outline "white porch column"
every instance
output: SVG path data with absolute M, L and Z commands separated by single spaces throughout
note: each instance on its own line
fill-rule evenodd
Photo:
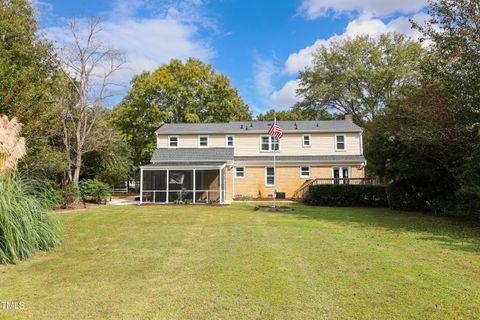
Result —
M 169 169 L 167 169 L 166 172 L 166 202 L 168 205 L 169 201 Z
M 196 196 L 196 169 L 193 169 L 193 197 L 192 201 L 194 205 L 196 202 L 195 196 Z
M 223 177 L 222 172 L 223 168 L 222 166 L 219 170 L 220 193 L 220 204 L 223 204 L 224 202 L 223 185 Z
M 141 166 L 140 170 L 141 169 L 140 190 L 140 204 L 139 202 L 140 206 L 143 202 L 143 169 Z
M 235 171 L 236 171 L 235 167 L 232 166 L 232 194 L 232 203 L 235 197 Z

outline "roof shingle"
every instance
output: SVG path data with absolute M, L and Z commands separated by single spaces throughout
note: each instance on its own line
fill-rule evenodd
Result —
M 226 123 L 166 123 L 155 132 L 159 134 L 197 133 L 262 133 L 267 132 L 273 121 L 234 121 Z M 283 132 L 336 132 L 340 133 L 345 132 L 361 132 L 362 128 L 349 121 L 341 120 L 321 120 L 317 121 L 277 121 Z
M 234 148 L 159 148 L 154 151 L 151 161 L 152 163 L 165 162 L 172 162 L 207 161 L 233 161 L 234 155 Z

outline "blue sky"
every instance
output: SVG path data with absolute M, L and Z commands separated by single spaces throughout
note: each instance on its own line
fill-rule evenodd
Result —
M 128 62 L 128 70 L 119 75 L 119 81 L 127 84 L 133 75 L 144 70 L 150 71 L 173 58 L 183 59 L 193 56 L 212 64 L 217 71 L 228 75 L 243 98 L 250 106 L 255 115 L 273 107 L 278 110 L 287 109 L 300 99 L 296 94 L 298 72 L 311 65 L 312 54 L 319 46 L 328 44 L 332 39 L 351 37 L 361 34 L 368 34 L 375 37 L 384 32 L 402 32 L 416 39 L 418 33 L 410 29 L 409 18 L 424 22 L 426 16 L 423 12 L 426 0 L 300 0 L 292 1 L 214 0 L 184 0 L 180 1 L 158 0 L 99 0 L 93 1 L 35 0 L 42 31 L 60 47 L 67 41 L 65 18 L 101 17 L 106 27 L 100 36 L 102 40 L 124 52 Z

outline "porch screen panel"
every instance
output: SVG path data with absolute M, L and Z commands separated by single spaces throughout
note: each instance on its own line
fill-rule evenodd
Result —
M 196 170 L 195 183 L 196 186 L 195 199 L 197 203 L 220 202 L 220 176 L 218 168 L 217 170 Z
M 168 184 L 169 188 L 168 199 L 169 202 L 193 202 L 193 170 L 170 170 L 169 173 Z

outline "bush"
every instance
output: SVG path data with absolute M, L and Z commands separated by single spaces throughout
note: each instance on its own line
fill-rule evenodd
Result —
M 61 207 L 64 208 L 68 208 L 72 206 L 75 202 L 77 202 L 80 196 L 79 188 L 75 185 L 71 184 L 67 184 L 60 192 L 61 200 Z
M 427 202 L 422 196 L 421 192 L 412 184 L 406 181 L 397 181 L 392 183 L 387 187 L 387 191 L 388 203 L 390 208 L 395 210 L 410 211 L 422 211 L 427 209 Z
M 458 190 L 455 194 L 455 214 L 465 216 L 470 215 L 480 217 L 480 186 L 465 186 Z
M 45 194 L 38 193 L 37 185 L 28 180 L 14 176 L 7 178 L 4 177 L 0 178 L 0 263 L 16 263 L 17 261 L 27 259 L 34 255 L 36 251 L 40 250 L 45 251 L 53 248 L 59 245 L 60 241 L 59 230 L 59 225 L 54 216 L 50 214 L 51 206 L 50 200 L 45 197 Z
M 79 187 L 81 196 L 83 201 L 86 202 L 103 203 L 110 195 L 110 187 L 106 184 L 102 182 L 95 179 L 85 180 L 80 182 Z
M 338 184 L 330 184 L 326 185 L 318 185 L 310 186 L 308 194 L 308 202 L 315 205 L 336 206 L 360 206 L 383 207 L 388 205 L 385 187 L 378 185 L 360 185 Z

